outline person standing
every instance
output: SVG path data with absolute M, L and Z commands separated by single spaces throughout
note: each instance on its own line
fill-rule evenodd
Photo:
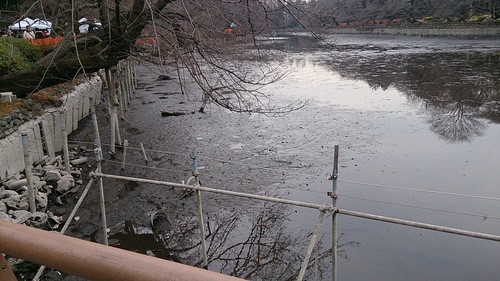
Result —
M 23 38 L 26 39 L 31 40 L 35 39 L 35 34 L 29 25 L 28 27 L 27 25 L 26 29 L 23 34 Z

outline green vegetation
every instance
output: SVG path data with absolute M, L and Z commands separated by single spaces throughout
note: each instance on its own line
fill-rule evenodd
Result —
M 4 37 L 0 37 L 0 77 L 9 73 L 20 72 L 25 71 L 30 69 L 34 66 L 36 61 L 43 57 L 43 55 L 39 47 L 32 45 L 28 40 L 14 38 L 10 36 L 6 36 Z

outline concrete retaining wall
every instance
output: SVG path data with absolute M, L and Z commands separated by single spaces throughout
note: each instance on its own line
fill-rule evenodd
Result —
M 56 152 L 61 151 L 63 147 L 62 120 L 65 120 L 67 135 L 78 128 L 78 121 L 89 115 L 91 108 L 89 98 L 92 97 L 95 104 L 100 103 L 101 99 L 102 79 L 97 75 L 93 75 L 87 82 L 76 86 L 74 91 L 63 97 L 63 106 L 59 108 L 47 110 L 44 114 L 21 125 L 15 132 L 0 140 L 0 180 L 8 176 L 24 170 L 24 162 L 21 138 L 21 131 L 27 131 L 30 145 L 29 149 L 30 155 L 32 161 L 41 161 L 45 155 L 53 157 Z

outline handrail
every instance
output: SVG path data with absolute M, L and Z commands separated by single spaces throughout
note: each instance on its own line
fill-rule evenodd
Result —
M 23 259 L 37 264 L 41 264 L 54 269 L 91 280 L 122 281 L 136 280 L 149 281 L 237 281 L 242 279 L 178 263 L 153 257 L 63 235 L 5 221 L 0 221 L 0 253 Z

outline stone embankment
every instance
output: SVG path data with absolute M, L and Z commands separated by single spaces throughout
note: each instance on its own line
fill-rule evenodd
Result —
M 78 128 L 78 121 L 82 119 L 88 115 L 92 106 L 91 102 L 95 105 L 101 101 L 102 80 L 99 75 L 93 75 L 86 82 L 75 87 L 73 91 L 63 97 L 63 106 L 59 108 L 46 109 L 42 115 L 38 114 L 41 109 L 35 104 L 21 111 L 16 111 L 9 115 L 0 118 L 0 180 L 4 180 L 10 176 L 23 171 L 25 167 L 21 142 L 21 132 L 28 132 L 30 158 L 32 162 L 38 162 L 43 160 L 46 154 L 51 158 L 55 158 L 55 152 L 63 150 L 63 133 L 69 134 Z
M 340 28 L 330 29 L 329 32 L 339 34 L 379 34 L 396 35 L 419 36 L 423 37 L 426 36 L 433 36 L 476 37 L 500 37 L 500 27 L 469 28 L 385 28 L 363 27 L 359 27 L 351 28 L 347 27 L 345 28 Z

